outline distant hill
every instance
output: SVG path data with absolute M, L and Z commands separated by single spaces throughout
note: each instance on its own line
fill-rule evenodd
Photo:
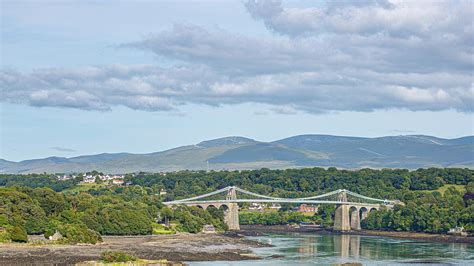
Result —
M 169 150 L 146 154 L 117 153 L 113 154 L 107 153 L 68 158 L 58 157 L 13 162 L 0 159 L 0 172 L 7 173 L 34 173 L 49 172 L 58 173 L 81 172 L 95 170 L 110 173 L 122 173 L 142 171 L 157 172 L 161 171 L 192 170 L 204 170 L 208 168 L 216 170 L 223 170 L 269 168 L 291 168 L 316 166 L 345 168 L 350 169 L 369 167 L 374 168 L 403 168 L 414 169 L 424 167 L 461 167 L 474 168 L 474 135 L 455 139 L 445 139 L 422 135 L 392 136 L 373 138 L 335 136 L 329 135 L 299 135 L 271 142 L 262 142 L 247 138 L 234 136 L 205 141 L 194 145 L 184 146 Z

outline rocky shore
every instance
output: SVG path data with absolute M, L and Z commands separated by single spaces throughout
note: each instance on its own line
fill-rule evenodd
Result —
M 177 234 L 175 235 L 139 236 L 103 236 L 104 242 L 96 245 L 44 245 L 34 246 L 30 244 L 0 244 L 0 265 L 37 265 L 41 264 L 68 265 L 74 264 L 80 262 L 98 260 L 102 252 L 108 250 L 115 250 L 122 251 L 142 259 L 155 260 L 166 260 L 175 262 L 184 261 L 209 261 L 224 260 L 233 261 L 237 260 L 260 259 L 252 253 L 251 249 L 270 245 L 245 239 L 235 234 Z
M 338 234 L 334 231 L 314 227 L 298 228 L 286 226 L 264 226 L 258 225 L 248 226 L 242 225 L 242 230 L 224 234 L 187 234 L 144 236 L 104 236 L 102 243 L 95 245 L 39 245 L 10 243 L 6 244 L 0 244 L 0 265 L 43 265 L 47 264 L 62 265 L 73 265 L 80 262 L 99 260 L 102 252 L 108 250 L 121 251 L 145 260 L 166 260 L 170 262 L 162 265 L 182 265 L 178 262 L 189 261 L 228 261 L 261 259 L 252 252 L 253 248 L 272 246 L 267 244 L 246 239 L 242 236 L 255 236 L 278 232 L 280 233 L 301 232 L 319 234 Z M 462 243 L 474 244 L 474 237 L 460 237 L 444 235 L 404 232 L 395 232 L 362 230 L 363 231 L 344 233 L 357 235 L 374 236 L 410 239 L 414 241 L 433 242 Z

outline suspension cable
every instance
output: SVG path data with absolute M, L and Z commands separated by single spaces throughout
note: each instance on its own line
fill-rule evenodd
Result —
M 381 202 L 393 202 L 391 201 L 382 199 L 378 199 L 365 196 L 354 192 L 349 191 L 345 191 L 349 194 L 356 197 L 362 198 L 367 200 L 371 200 Z
M 177 200 L 173 201 L 176 202 L 190 201 L 192 200 L 199 199 L 210 196 L 221 193 L 222 192 L 227 191 L 231 188 L 229 186 L 224 188 L 217 190 L 216 191 L 201 195 L 189 198 Z
M 325 194 L 315 196 L 300 198 L 297 199 L 307 200 L 310 199 L 314 199 L 324 197 L 333 195 L 341 192 L 343 190 L 339 189 Z
M 308 200 L 321 198 L 331 196 L 339 193 L 345 191 L 346 193 L 356 197 L 368 200 L 376 201 L 380 202 L 389 203 L 395 202 L 394 201 L 378 199 L 369 197 L 353 192 L 344 189 L 340 189 L 327 193 L 320 195 L 308 197 L 300 198 L 293 198 L 289 199 L 262 195 L 245 190 L 238 187 L 230 186 L 205 194 L 189 198 L 172 201 L 178 203 L 185 203 L 186 201 L 190 201 L 207 197 L 226 191 L 228 191 L 233 188 L 237 191 L 246 194 L 261 198 L 269 199 L 274 200 L 291 200 L 295 201 L 302 200 Z
M 234 187 L 236 190 L 242 193 L 258 197 L 263 198 L 279 200 L 283 199 L 282 198 L 266 196 L 251 192 L 237 187 Z

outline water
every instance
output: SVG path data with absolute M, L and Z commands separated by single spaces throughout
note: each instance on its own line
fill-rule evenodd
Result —
M 192 265 L 230 265 L 234 266 L 261 265 L 331 265 L 349 263 L 357 263 L 365 265 L 421 264 L 462 265 L 474 265 L 474 245 L 459 243 L 436 243 L 418 242 L 411 240 L 403 240 L 385 237 L 380 237 L 345 235 L 321 235 L 305 233 L 290 233 L 286 234 L 269 234 L 268 236 L 252 237 L 247 238 L 271 244 L 275 247 L 263 248 L 257 248 L 253 250 L 259 257 L 264 257 L 264 260 L 239 261 L 233 262 L 222 261 L 216 262 L 198 262 L 188 263 Z M 279 258 L 271 258 L 272 254 Z

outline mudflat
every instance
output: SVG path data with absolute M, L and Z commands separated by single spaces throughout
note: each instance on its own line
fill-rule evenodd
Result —
M 95 245 L 40 245 L 36 246 L 29 244 L 0 244 L 0 265 L 25 264 L 44 264 L 69 265 L 85 261 L 98 260 L 102 252 L 108 250 L 113 250 L 122 251 L 138 257 L 142 259 L 157 260 L 164 259 L 171 261 L 196 261 L 235 260 L 258 259 L 252 252 L 251 248 L 267 246 L 267 244 L 245 239 L 236 235 L 214 234 L 178 234 L 174 235 L 140 236 L 103 236 L 103 242 Z

